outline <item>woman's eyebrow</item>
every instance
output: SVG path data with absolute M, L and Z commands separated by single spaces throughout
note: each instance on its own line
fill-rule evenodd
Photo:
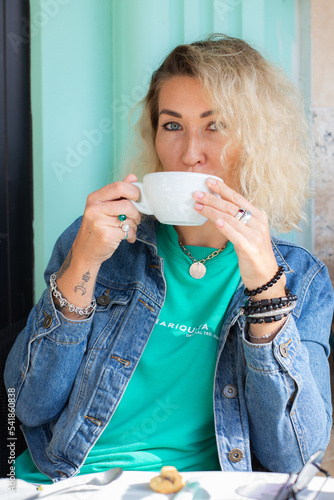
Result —
M 159 113 L 159 117 L 161 114 L 165 114 L 178 118 L 182 118 L 182 116 L 180 113 L 170 110 L 166 109 L 162 109 Z M 207 110 L 209 111 L 203 112 L 200 116 L 200 118 L 205 118 L 212 115 L 213 113 L 213 111 L 211 110 Z
M 212 112 L 214 111 L 211 110 L 207 111 L 201 114 L 200 117 L 201 118 L 205 118 L 212 115 L 214 113 Z
M 161 114 L 165 114 L 178 118 L 182 118 L 182 116 L 181 114 L 171 110 L 165 109 L 164 109 L 159 112 L 159 117 Z

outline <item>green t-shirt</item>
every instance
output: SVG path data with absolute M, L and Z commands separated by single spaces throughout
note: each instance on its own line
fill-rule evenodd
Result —
M 228 305 L 239 283 L 240 277 L 237 257 L 231 243 L 216 257 L 206 262 L 207 273 L 202 279 L 196 280 L 189 275 L 190 258 L 185 255 L 179 246 L 177 233 L 172 226 L 159 225 L 157 235 L 159 255 L 164 258 L 164 273 L 167 285 L 166 299 L 160 315 L 137 367 L 111 420 L 88 455 L 81 469 L 80 474 L 103 471 L 118 466 L 126 470 L 147 470 L 158 471 L 163 465 L 175 465 L 180 471 L 203 470 L 219 470 L 219 464 L 214 427 L 213 404 L 213 385 L 220 328 Z M 16 476 L 34 482 L 45 482 L 46 476 L 38 472 L 32 462 L 28 450 L 16 460 Z M 206 257 L 215 249 L 189 246 L 188 250 L 198 260 Z

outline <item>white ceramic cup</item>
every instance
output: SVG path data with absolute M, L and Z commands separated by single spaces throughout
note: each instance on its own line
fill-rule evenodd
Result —
M 168 172 L 158 172 L 145 175 L 142 182 L 133 182 L 139 189 L 141 194 L 141 198 L 139 202 L 132 202 L 139 212 L 149 215 L 154 215 L 161 223 L 166 224 L 184 226 L 198 226 L 203 224 L 208 219 L 197 212 L 194 208 L 195 201 L 192 194 L 197 191 L 211 192 L 206 183 L 208 178 L 214 178 L 221 182 L 221 178 L 211 175 L 193 172 L 170 171 Z

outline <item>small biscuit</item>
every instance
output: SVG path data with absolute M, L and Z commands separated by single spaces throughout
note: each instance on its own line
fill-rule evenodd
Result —
M 150 483 L 150 487 L 155 491 L 161 493 L 175 493 L 181 490 L 185 485 L 185 481 L 184 483 L 182 476 L 178 472 L 176 468 L 172 466 L 166 466 L 161 469 L 160 475 L 155 477 L 151 479 Z

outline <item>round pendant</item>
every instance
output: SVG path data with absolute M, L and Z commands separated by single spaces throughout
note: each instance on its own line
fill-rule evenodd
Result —
M 205 265 L 200 262 L 195 262 L 190 266 L 189 271 L 190 275 L 195 279 L 200 279 L 204 277 L 206 273 L 206 269 Z

